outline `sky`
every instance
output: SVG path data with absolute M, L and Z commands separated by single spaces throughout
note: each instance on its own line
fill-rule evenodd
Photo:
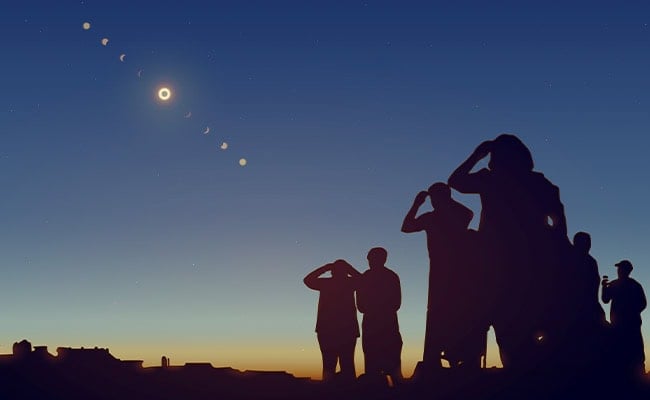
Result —
M 559 187 L 571 236 L 578 231 L 590 232 L 601 275 L 616 276 L 613 264 L 626 257 L 635 265 L 633 277 L 650 289 L 649 225 L 650 171 L 647 165 L 650 90 L 650 5 L 646 2 L 395 2 L 369 1 L 160 1 L 6 1 L 0 8 L 0 187 L 0 282 L 0 353 L 10 353 L 12 343 L 27 337 L 35 346 L 106 346 L 116 358 L 145 360 L 145 365 L 159 365 L 162 354 L 178 365 L 195 360 L 242 369 L 286 370 L 299 376 L 320 376 L 321 360 L 314 331 L 318 293 L 305 287 L 301 279 L 317 266 L 342 258 L 364 271 L 369 248 L 383 245 L 389 252 L 388 266 L 400 275 L 404 300 L 398 316 L 404 341 L 403 370 L 409 376 L 422 354 L 427 290 L 428 261 L 424 234 L 401 234 L 400 225 L 417 192 L 446 177 L 483 141 L 505 132 L 517 134 L 531 149 L 537 170 Z M 454 198 L 475 210 L 472 227 L 477 227 L 480 203 L 477 196 L 454 193 Z M 491 334 L 487 365 L 500 364 Z M 166 103 L 156 97 L 161 86 L 173 93 Z M 650 354 L 650 322 L 645 322 L 646 354 Z M 363 371 L 360 342 L 356 349 L 357 371 Z

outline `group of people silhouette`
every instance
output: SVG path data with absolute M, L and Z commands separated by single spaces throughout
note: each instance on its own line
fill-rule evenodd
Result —
M 369 268 L 362 274 L 346 261 L 340 259 L 320 267 L 310 273 L 304 278 L 304 282 L 309 288 L 320 291 L 316 330 L 323 361 L 323 380 L 328 381 L 334 378 L 337 362 L 340 366 L 340 374 L 343 380 L 352 381 L 357 377 L 354 362 L 354 352 L 357 339 L 360 335 L 357 317 L 357 309 L 363 314 L 362 327 L 363 334 L 362 339 L 366 375 L 377 377 L 387 375 L 396 383 L 402 379 L 401 368 L 401 358 L 402 340 L 399 328 L 397 313 L 401 305 L 401 287 L 398 275 L 393 271 L 385 266 L 388 254 L 384 248 L 376 247 L 369 251 L 367 257 Z M 320 277 L 327 272 L 331 272 L 331 277 Z
M 478 370 L 485 362 L 488 329 L 493 326 L 504 369 L 523 373 L 552 370 L 588 374 L 594 371 L 613 371 L 620 376 L 633 377 L 645 373 L 645 358 L 640 315 L 647 305 L 642 286 L 630 276 L 633 267 L 629 259 L 616 263 L 618 278 L 610 282 L 607 276 L 600 277 L 596 260 L 590 254 L 591 236 L 584 232 L 576 232 L 572 242 L 568 239 L 566 219 L 558 188 L 541 173 L 535 171 L 531 153 L 524 143 L 515 135 L 503 134 L 493 140 L 483 141 L 450 176 L 447 183 L 439 182 L 418 193 L 404 219 L 401 229 L 404 234 L 425 231 L 429 256 L 429 285 L 423 359 L 419 367 L 423 375 L 437 373 L 446 359 L 451 369 Z M 316 330 L 323 358 L 323 380 L 332 379 L 339 361 L 341 376 L 356 377 L 353 356 L 359 332 L 356 309 L 363 313 L 362 336 L 366 375 L 391 375 L 394 382 L 401 379 L 400 356 L 402 344 L 397 317 L 401 299 L 399 277 L 385 266 L 387 251 L 382 248 L 373 248 L 368 254 L 369 270 L 361 274 L 343 259 L 314 270 L 304 280 L 307 286 L 320 292 Z M 452 198 L 452 189 L 462 193 L 479 194 L 482 205 L 478 230 L 468 228 L 474 212 Z M 611 303 L 609 322 L 599 299 L 599 289 L 603 303 Z M 433 210 L 417 215 L 428 197 Z M 481 160 L 488 158 L 487 167 L 474 171 Z M 330 270 L 331 278 L 320 277 Z

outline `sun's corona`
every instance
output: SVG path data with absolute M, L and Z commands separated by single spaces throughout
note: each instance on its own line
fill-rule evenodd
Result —
M 171 97 L 171 91 L 170 89 L 166 87 L 163 87 L 158 90 L 158 98 L 163 101 L 168 101 Z

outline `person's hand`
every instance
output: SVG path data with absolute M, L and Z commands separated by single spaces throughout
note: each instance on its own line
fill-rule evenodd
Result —
M 417 206 L 421 206 L 426 200 L 429 194 L 425 191 L 420 191 L 416 196 L 414 202 Z
M 603 276 L 601 283 L 602 286 L 605 287 L 609 284 L 608 277 L 609 276 Z
M 475 149 L 474 154 L 474 155 L 480 159 L 481 159 L 487 156 L 492 150 L 493 141 L 492 140 L 488 140 L 483 142 Z

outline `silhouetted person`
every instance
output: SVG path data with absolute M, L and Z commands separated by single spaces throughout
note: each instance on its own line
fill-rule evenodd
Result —
M 612 328 L 613 343 L 618 370 L 628 376 L 645 374 L 645 358 L 641 326 L 642 322 L 640 313 L 648 306 L 642 286 L 630 276 L 633 266 L 629 260 L 623 260 L 616 264 L 618 279 L 609 282 L 607 276 L 602 277 L 602 299 L 605 304 L 611 301 L 610 314 L 610 320 Z
M 322 376 L 324 381 L 332 379 L 335 374 L 337 362 L 340 366 L 340 375 L 346 379 L 352 380 L 356 378 L 356 374 L 354 362 L 354 352 L 357 339 L 360 335 L 354 294 L 360 273 L 344 260 L 338 260 L 333 263 L 326 264 L 309 273 L 304 279 L 305 285 L 312 289 L 320 291 L 316 329 L 319 346 L 322 354 L 323 370 Z M 327 272 L 331 272 L 331 277 L 320 277 Z
M 403 233 L 426 232 L 429 260 L 429 285 L 423 363 L 428 369 L 441 367 L 441 352 L 452 367 L 470 357 L 471 349 L 476 352 L 478 343 L 478 367 L 480 363 L 480 345 L 484 341 L 476 335 L 477 325 L 484 325 L 487 333 L 487 326 L 484 314 L 476 307 L 478 303 L 476 297 L 484 283 L 476 270 L 478 264 L 467 256 L 475 252 L 468 228 L 474 213 L 462 204 L 452 199 L 450 187 L 446 184 L 439 182 L 430 186 L 427 191 L 422 191 L 417 194 L 412 206 L 405 217 L 401 229 Z M 433 211 L 426 212 L 416 217 L 419 209 L 424 203 L 429 196 Z
M 558 353 L 554 355 L 555 369 L 560 362 L 564 367 L 574 369 L 576 373 L 591 374 L 596 370 L 602 370 L 608 363 L 603 348 L 607 345 L 605 341 L 608 325 L 603 308 L 599 301 L 599 294 L 600 278 L 597 261 L 589 253 L 591 246 L 591 236 L 585 232 L 577 232 L 574 236 L 572 245 L 569 249 L 565 260 L 560 260 L 566 271 L 558 278 L 553 279 L 555 290 L 548 295 L 553 299 L 554 304 L 548 308 L 555 313 L 553 322 L 548 324 L 547 328 L 552 334 L 550 346 Z
M 538 172 L 533 171 L 534 165 L 530 151 L 515 135 L 502 134 L 492 141 L 484 141 L 451 175 L 448 182 L 451 187 L 463 193 L 475 193 L 480 195 L 482 207 L 478 232 L 483 253 L 482 258 L 490 272 L 487 284 L 493 292 L 485 301 L 490 308 L 491 317 L 504 366 L 509 367 L 530 366 L 535 364 L 539 347 L 538 339 L 548 319 L 552 319 L 547 308 L 548 293 L 553 293 L 552 281 L 548 276 L 559 276 L 562 271 L 561 261 L 569 246 L 564 209 L 559 196 L 559 189 Z M 472 173 L 477 162 L 490 155 L 488 167 Z
M 600 276 L 597 262 L 589 253 L 591 246 L 591 238 L 589 234 L 585 232 L 577 232 L 574 236 L 573 241 L 572 254 L 572 266 L 573 270 L 569 275 L 569 280 L 573 294 L 573 299 L 572 303 L 575 308 L 574 314 L 582 323 L 586 324 L 585 329 L 595 326 L 602 326 L 606 322 L 604 310 L 600 304 L 598 295 Z
M 393 271 L 385 266 L 387 258 L 387 252 L 384 248 L 376 247 L 369 251 L 367 257 L 369 269 L 360 276 L 357 292 L 357 307 L 363 315 L 362 328 L 362 343 L 364 354 L 366 375 L 372 378 L 389 374 L 394 383 L 401 381 L 401 358 L 402 340 L 399 328 L 397 312 L 401 305 L 401 287 L 398 275 Z

